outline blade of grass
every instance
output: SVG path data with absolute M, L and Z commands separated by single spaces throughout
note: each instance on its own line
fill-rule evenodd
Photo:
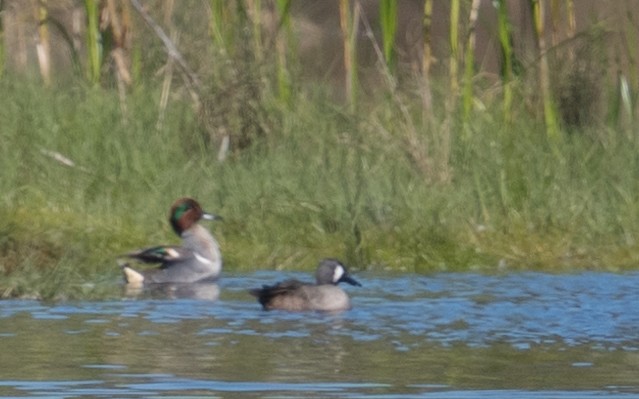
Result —
M 230 49 L 231 45 L 230 41 L 231 37 L 228 32 L 224 27 L 234 24 L 234 18 L 230 11 L 230 2 L 223 0 L 210 0 L 211 18 L 210 31 L 214 44 L 219 50 L 227 53 Z
M 394 49 L 394 45 L 397 29 L 397 18 L 398 2 L 395 0 L 380 0 L 380 22 L 382 33 L 382 38 L 384 59 L 391 73 L 394 69 L 395 58 Z
M 99 81 L 101 72 L 102 56 L 101 39 L 99 29 L 99 8 L 97 0 L 85 0 L 84 4 L 87 17 L 87 44 L 86 42 L 88 57 L 88 77 L 90 83 L 97 84 Z
M 508 21 L 508 16 L 506 0 L 498 0 L 498 33 L 502 58 L 501 74 L 503 89 L 503 109 L 504 121 L 508 123 L 512 122 L 512 96 L 513 60 L 513 51 L 511 43 L 511 30 Z

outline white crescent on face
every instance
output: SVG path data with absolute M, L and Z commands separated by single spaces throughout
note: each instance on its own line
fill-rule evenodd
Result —
M 335 268 L 334 270 L 333 279 L 332 281 L 335 283 L 339 281 L 341 279 L 345 272 L 343 266 L 338 264 Z

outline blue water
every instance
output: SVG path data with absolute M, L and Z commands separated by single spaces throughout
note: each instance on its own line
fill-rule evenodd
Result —
M 0 301 L 0 397 L 220 397 L 445 398 L 639 398 L 639 274 L 584 273 L 555 275 L 539 273 L 488 275 L 461 273 L 422 275 L 357 273 L 363 287 L 344 287 L 352 297 L 354 309 L 340 314 L 264 312 L 245 290 L 288 277 L 307 278 L 305 274 L 260 272 L 247 275 L 226 276 L 218 285 L 198 287 L 196 294 L 186 291 L 131 297 L 125 293 L 105 301 L 48 303 L 20 300 Z

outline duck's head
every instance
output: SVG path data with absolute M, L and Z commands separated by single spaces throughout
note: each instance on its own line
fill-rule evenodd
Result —
M 185 197 L 175 201 L 171 207 L 169 215 L 169 220 L 172 227 L 178 236 L 181 236 L 184 231 L 189 229 L 201 219 L 208 220 L 220 220 L 221 217 L 204 211 L 198 202 L 194 199 Z
M 318 285 L 327 284 L 331 284 L 336 285 L 343 282 L 356 286 L 361 286 L 361 284 L 350 276 L 345 266 L 339 261 L 335 259 L 325 259 L 320 262 L 316 272 L 316 280 Z

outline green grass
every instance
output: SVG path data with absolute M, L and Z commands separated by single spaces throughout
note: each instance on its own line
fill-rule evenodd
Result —
M 0 297 L 79 298 L 115 296 L 120 275 L 115 256 L 137 247 L 177 241 L 165 220 L 169 205 L 179 196 L 195 196 L 207 210 L 222 215 L 225 220 L 210 226 L 221 243 L 226 270 L 242 272 L 263 269 L 312 270 L 321 257 L 338 257 L 358 268 L 403 270 L 408 272 L 533 270 L 558 271 L 590 269 L 612 270 L 635 269 L 639 258 L 638 235 L 639 152 L 636 143 L 622 133 L 603 126 L 566 135 L 553 152 L 541 123 L 528 116 L 524 105 L 515 106 L 513 122 L 505 128 L 500 104 L 489 105 L 488 110 L 474 113 L 465 126 L 474 132 L 461 141 L 461 128 L 454 128 L 451 159 L 439 158 L 438 121 L 405 120 L 419 113 L 419 100 L 404 99 L 409 114 L 402 114 L 388 98 L 369 102 L 360 115 L 351 115 L 310 88 L 297 94 L 292 111 L 265 96 L 261 103 L 268 133 L 221 163 L 216 160 L 217 149 L 208 142 L 188 104 L 171 100 L 162 130 L 155 130 L 160 93 L 141 85 L 128 95 L 128 118 L 124 122 L 116 92 L 73 84 L 52 90 L 6 78 L 0 82 L 0 290 Z M 75 161 L 76 167 L 65 166 L 42 151 L 55 151 Z M 438 180 L 436 174 L 445 162 L 452 172 L 450 181 Z M 407 140 L 411 123 L 417 135 L 417 142 Z M 416 152 L 426 158 L 415 163 Z

